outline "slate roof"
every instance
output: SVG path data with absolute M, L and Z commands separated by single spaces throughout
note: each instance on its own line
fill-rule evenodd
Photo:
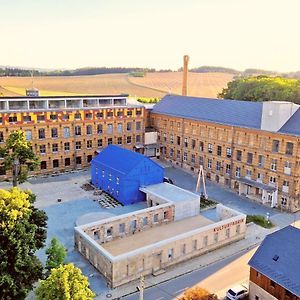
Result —
M 167 95 L 159 102 L 154 106 L 152 112 L 155 113 L 168 115 L 191 119 L 211 122 L 228 125 L 243 127 L 260 129 L 261 125 L 262 107 L 262 102 L 256 102 L 233 100 L 225 100 L 205 98 L 192 97 L 171 95 Z
M 267 236 L 262 243 L 251 259 L 248 264 L 253 268 L 289 291 L 298 297 L 300 297 L 300 256 L 300 230 L 292 226 L 288 226 Z M 278 260 L 276 261 L 273 259 L 277 254 Z
M 142 161 L 146 159 L 150 160 L 149 158 L 143 155 L 136 152 L 119 147 L 115 145 L 109 145 L 101 151 L 92 161 L 97 162 L 122 174 L 127 174 L 136 166 Z M 160 166 L 151 160 L 155 165 Z
M 300 135 L 300 107 L 287 122 L 280 128 L 279 132 L 288 134 L 297 135 L 297 136 Z

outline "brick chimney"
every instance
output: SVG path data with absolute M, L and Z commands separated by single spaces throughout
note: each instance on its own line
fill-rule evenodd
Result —
M 182 90 L 182 94 L 183 96 L 187 96 L 187 87 L 188 73 L 188 69 L 189 57 L 188 55 L 184 55 L 183 60 L 184 63 L 183 68 L 183 77 Z

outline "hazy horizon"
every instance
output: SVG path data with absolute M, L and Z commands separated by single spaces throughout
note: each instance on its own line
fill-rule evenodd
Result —
M 0 65 L 42 69 L 74 69 L 86 67 L 135 67 L 176 70 L 182 66 L 183 54 L 190 55 L 190 68 L 205 66 L 218 66 L 242 70 L 253 68 L 282 72 L 291 72 L 300 70 L 300 43 L 298 13 L 300 9 L 300 1 L 296 0 L 243 0 L 187 0 L 183 3 L 179 0 L 150 1 L 142 0 L 112 0 L 108 1 L 90 0 L 86 2 L 79 0 L 62 0 L 57 3 L 47 0 L 38 2 L 31 0 L 14 1 L 0 0 L 2 15 L 1 13 L 0 25 L 3 30 L 3 41 L 0 50 Z

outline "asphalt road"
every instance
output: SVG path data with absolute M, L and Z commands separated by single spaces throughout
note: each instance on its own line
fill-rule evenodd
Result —
M 252 250 L 239 253 L 201 269 L 157 285 L 146 289 L 144 293 L 144 300 L 168 300 L 179 299 L 179 296 L 188 288 L 198 285 L 212 292 L 216 293 L 219 297 L 223 297 L 228 289 L 232 286 L 238 283 L 247 283 L 249 276 L 249 268 L 247 263 L 255 251 L 257 249 L 252 249 Z M 139 300 L 139 292 L 122 298 L 122 300 Z

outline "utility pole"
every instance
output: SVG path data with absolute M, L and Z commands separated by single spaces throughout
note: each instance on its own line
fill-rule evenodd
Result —
M 139 285 L 140 295 L 139 300 L 144 300 L 144 286 L 145 288 L 144 284 L 145 285 L 144 277 L 145 276 L 141 275 L 140 280 L 140 287 Z

